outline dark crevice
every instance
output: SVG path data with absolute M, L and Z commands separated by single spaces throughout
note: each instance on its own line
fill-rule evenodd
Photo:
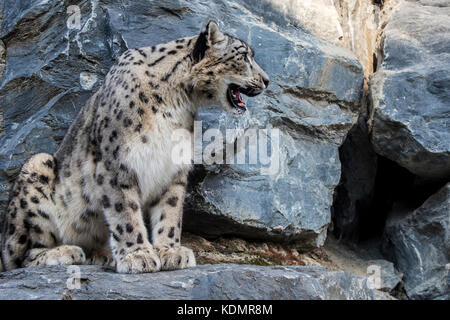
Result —
M 384 0 L 372 0 L 372 3 L 375 5 L 380 6 L 378 7 L 382 8 L 384 4 Z
M 415 175 L 395 162 L 378 155 L 378 169 L 375 181 L 375 187 L 374 202 L 368 214 L 361 217 L 361 236 L 360 240 L 365 240 L 371 237 L 376 237 L 381 235 L 384 229 L 386 221 L 391 211 L 404 211 L 411 212 L 419 207 L 432 195 L 445 185 L 445 181 L 427 181 Z
M 372 237 L 377 237 L 381 235 L 384 229 L 386 220 L 391 211 L 406 211 L 410 212 L 420 207 L 428 198 L 439 190 L 445 183 L 445 181 L 427 181 L 413 174 L 393 161 L 378 155 L 378 168 L 375 183 L 374 201 L 367 215 L 361 215 L 360 235 L 361 234 L 360 240 L 366 240 Z
M 378 61 L 376 53 L 373 53 L 373 72 L 374 74 L 377 70 L 378 66 Z
M 372 195 L 368 194 L 350 203 L 348 186 L 347 181 L 348 172 L 343 172 L 340 184 L 336 190 L 336 199 L 333 208 L 334 235 L 338 238 L 342 238 L 356 242 L 361 242 L 373 239 L 378 239 L 382 236 L 386 221 L 391 212 L 411 212 L 418 208 L 432 195 L 445 185 L 446 181 L 436 181 L 426 180 L 410 172 L 393 161 L 378 155 L 377 158 L 375 181 Z M 345 217 L 349 209 L 354 211 L 350 217 Z

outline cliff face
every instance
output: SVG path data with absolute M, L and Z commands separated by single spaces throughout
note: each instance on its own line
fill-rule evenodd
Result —
M 55 152 L 73 118 L 86 101 L 101 85 L 107 72 L 119 55 L 129 48 L 149 46 L 198 33 L 208 19 L 217 19 L 222 29 L 248 42 L 255 51 L 257 61 L 271 77 L 271 84 L 264 94 L 249 100 L 247 113 L 242 118 L 234 118 L 214 108 L 202 110 L 197 115 L 204 133 L 209 128 L 218 129 L 225 135 L 226 129 L 241 129 L 250 134 L 256 129 L 271 129 L 257 132 L 259 137 L 266 135 L 271 155 L 271 163 L 234 164 L 197 165 L 192 174 L 185 210 L 184 229 L 211 239 L 232 236 L 261 241 L 289 242 L 302 252 L 322 247 L 328 234 L 357 243 L 368 240 L 383 248 L 383 253 L 402 273 L 406 295 L 412 298 L 448 298 L 448 218 L 448 193 L 441 190 L 450 179 L 450 101 L 449 56 L 450 52 L 449 15 L 450 1 L 414 0 L 326 0 L 314 1 L 298 0 L 186 1 L 182 0 L 146 1 L 137 0 L 45 1 L 0 0 L 0 211 L 4 212 L 10 186 L 24 161 L 37 152 Z M 439 225 L 440 232 L 434 232 L 431 227 L 419 228 L 413 221 L 422 211 L 420 226 Z M 228 137 L 223 149 L 235 145 L 235 137 Z M 416 246 L 411 250 L 411 244 L 430 241 L 430 246 Z M 414 239 L 400 237 L 399 233 L 414 235 Z M 414 270 L 419 267 L 424 271 L 418 276 Z M 280 136 L 270 135 L 277 128 Z M 414 258 L 417 249 L 420 260 Z

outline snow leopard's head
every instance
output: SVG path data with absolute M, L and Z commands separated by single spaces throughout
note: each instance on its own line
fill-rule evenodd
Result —
M 254 58 L 254 53 L 247 43 L 230 35 L 221 32 L 215 21 L 210 21 L 197 38 L 193 49 L 192 56 L 194 61 L 194 65 L 192 69 L 193 75 L 193 87 L 202 100 L 204 104 L 217 105 L 227 111 L 231 110 L 240 113 L 246 112 L 246 105 L 241 94 L 251 97 L 258 95 L 269 85 L 269 77 L 257 63 Z

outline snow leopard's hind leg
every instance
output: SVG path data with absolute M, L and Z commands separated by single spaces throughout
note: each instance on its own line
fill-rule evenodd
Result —
M 54 158 L 48 154 L 42 153 L 33 156 L 23 166 L 12 190 L 3 227 L 2 248 L 2 256 L 3 264 L 6 270 L 23 267 L 42 265 L 71 264 L 81 264 L 85 262 L 85 254 L 79 246 L 61 245 L 59 234 L 55 223 L 57 211 L 55 204 L 54 193 L 56 164 Z

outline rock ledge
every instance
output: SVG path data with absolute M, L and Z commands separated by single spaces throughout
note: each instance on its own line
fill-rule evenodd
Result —
M 333 271 L 322 267 L 284 266 L 263 267 L 259 266 L 226 264 L 202 265 L 186 270 L 135 275 L 117 274 L 112 269 L 98 266 L 69 266 L 37 267 L 13 270 L 0 274 L 0 299 L 173 299 L 346 299 L 377 299 L 377 293 L 368 287 L 368 279 L 345 271 Z M 67 284 L 74 284 L 73 278 L 77 276 L 79 270 L 79 289 L 68 289 Z

